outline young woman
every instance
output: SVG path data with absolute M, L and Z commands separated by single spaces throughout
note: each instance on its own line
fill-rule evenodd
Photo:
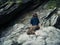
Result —
M 32 15 L 34 16 L 31 18 L 30 24 L 32 25 L 31 29 L 33 29 L 35 31 L 39 29 L 39 24 L 40 22 L 38 18 L 38 15 L 36 13 Z
M 30 21 L 31 26 L 32 25 L 28 31 L 27 32 L 28 35 L 33 34 L 35 34 L 35 31 L 39 29 L 39 27 L 40 29 L 39 24 L 40 23 L 37 15 L 36 13 L 34 14 L 33 15 L 33 16 Z

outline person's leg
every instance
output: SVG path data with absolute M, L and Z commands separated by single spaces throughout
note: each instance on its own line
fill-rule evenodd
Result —
M 29 30 L 27 32 L 28 35 L 35 34 L 34 27 L 35 26 L 31 26 Z
M 40 29 L 39 25 L 36 25 L 35 27 L 35 31 Z

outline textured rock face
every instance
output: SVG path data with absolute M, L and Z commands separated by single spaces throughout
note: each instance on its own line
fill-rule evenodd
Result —
M 11 45 L 12 44 L 12 40 L 7 40 L 9 41 L 5 41 L 3 45 Z
M 0 39 L 1 43 L 0 43 L 1 45 L 59 45 L 60 44 L 60 30 L 59 29 L 57 29 L 51 26 L 51 27 L 48 26 L 48 27 L 43 27 L 41 26 L 40 29 L 35 32 L 35 35 L 27 35 L 27 33 L 26 33 L 28 29 L 26 28 L 29 26 L 28 24 L 29 23 L 29 20 L 31 17 L 28 16 L 26 17 L 25 21 L 23 21 L 23 19 L 22 20 L 24 24 L 16 24 L 9 29 L 9 28 L 7 30 L 10 30 L 10 31 L 8 31 L 8 33 L 7 33 L 8 35 L 5 36 Z M 51 17 L 51 24 L 54 23 L 53 21 L 55 21 L 55 19 L 54 18 L 57 17 L 54 15 Z M 25 25 L 25 23 L 27 24 Z M 48 23 L 45 23 L 48 24 Z M 52 17 L 54 17 L 52 18 Z M 4 33 L 4 34 L 6 34 Z M 56 19 L 57 19 L 57 18 Z M 48 22 L 48 21 L 47 21 Z
M 36 31 L 35 34 L 36 35 L 27 35 L 27 33 L 26 32 L 22 32 L 22 34 L 19 33 L 21 32 L 16 32 L 20 30 L 14 31 L 17 33 L 13 34 L 15 32 L 12 32 L 12 34 L 9 34 L 11 35 L 3 38 L 1 38 L 2 43 L 1 41 L 1 45 L 16 45 L 14 44 L 19 45 L 19 44 L 22 45 L 59 45 L 60 43 L 60 30 L 53 27 L 46 27 L 44 28 L 45 27 L 41 28 L 41 29 Z M 23 28 L 25 27 L 23 26 L 22 24 Z M 21 31 L 21 28 L 20 29 Z M 3 41 L 2 42 L 2 40 L 3 40 Z
M 26 31 L 27 32 L 28 29 L 27 28 L 29 26 L 29 22 L 32 14 L 30 14 L 30 15 L 25 17 L 25 19 L 22 19 L 18 21 L 18 23 L 13 26 L 7 29 L 7 30 L 9 30 L 9 31 L 7 31 L 8 33 L 4 33 L 5 35 L 4 37 L 0 38 L 0 45 L 59 45 L 60 44 L 60 30 L 53 27 L 51 26 L 51 27 L 49 27 L 49 18 L 48 21 L 45 21 L 45 22 L 48 22 L 48 23 L 44 23 L 44 21 L 42 19 L 40 19 L 41 17 L 46 16 L 46 14 L 49 14 L 52 11 L 44 10 L 42 11 L 42 10 L 40 10 L 40 8 L 38 8 L 38 10 L 34 10 L 37 11 L 37 13 L 39 13 L 38 16 L 41 22 L 41 24 L 43 22 L 44 24 L 48 25 L 47 27 L 41 26 L 40 29 L 35 32 L 35 35 L 27 35 Z M 51 17 L 51 24 L 54 25 L 55 22 L 52 21 L 57 21 L 55 20 L 56 18 L 55 18 L 56 16 L 54 15 Z M 22 22 L 22 24 L 20 24 L 20 21 Z M 28 14 L 27 14 L 28 15 Z M 22 20 L 22 21 L 21 20 Z M 52 23 L 53 23 L 53 24 Z
M 57 43 L 60 42 L 60 36 L 59 35 L 60 33 L 59 33 L 60 31 L 57 29 L 53 27 L 43 28 L 42 30 L 39 30 L 35 32 L 36 33 L 36 35 L 27 35 L 27 34 L 24 34 L 20 36 L 18 39 L 18 43 L 22 43 L 23 40 L 23 45 L 28 45 L 29 43 L 30 45 L 45 45 L 46 43 L 47 45 L 56 45 Z M 25 37 L 23 38 L 23 37 Z M 21 40 L 19 41 L 19 40 Z M 21 41 L 21 42 L 20 41 Z
M 55 24 L 54 25 L 55 27 L 60 29 L 60 16 L 58 16 L 58 17 Z
M 55 27 L 60 29 L 60 8 L 58 8 L 57 14 L 59 15 L 56 22 L 54 26 L 55 26 Z
M 7 34 L 9 34 L 7 36 L 3 37 L 0 40 L 2 42 L 0 43 L 1 45 L 59 45 L 60 44 L 60 30 L 53 27 L 51 26 L 51 27 L 48 26 L 48 27 L 42 27 L 41 25 L 40 29 L 35 32 L 35 35 L 27 35 L 27 33 L 26 33 L 28 29 L 27 29 L 28 25 L 24 25 L 24 24 L 15 24 L 14 26 L 7 30 L 10 30 Z M 53 20 L 56 20 L 54 19 L 56 16 L 54 15 L 52 16 L 53 18 L 51 19 L 51 23 L 53 23 Z M 28 24 L 27 20 L 24 21 L 24 23 Z M 27 19 L 27 18 L 26 18 Z M 29 19 L 28 19 L 29 20 Z M 27 23 L 26 22 L 27 22 Z M 4 33 L 5 34 L 5 33 Z

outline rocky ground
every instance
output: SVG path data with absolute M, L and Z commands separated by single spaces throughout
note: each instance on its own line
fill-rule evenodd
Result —
M 58 29 L 52 26 L 53 25 L 49 26 L 49 20 L 45 21 L 42 20 L 43 15 L 44 16 L 46 16 L 54 9 L 46 9 L 42 7 L 43 8 L 40 7 L 35 10 L 25 14 L 23 15 L 27 15 L 23 17 L 25 18 L 20 18 L 17 20 L 16 21 L 13 26 L 11 26 L 4 30 L 8 30 L 2 33 L 2 35 L 3 35 L 1 39 L 0 37 L 0 45 L 60 45 L 60 29 Z M 27 33 L 26 33 L 28 29 L 26 28 L 29 27 L 30 27 L 30 23 L 29 23 L 32 16 L 32 12 L 33 13 L 36 12 L 37 13 L 41 23 L 39 24 L 41 28 L 35 32 L 35 35 L 27 35 Z M 55 14 L 50 18 L 51 20 L 51 24 L 54 24 L 55 23 L 58 16 Z M 43 25 L 41 25 L 42 23 L 43 21 Z M 53 18 L 52 19 L 52 17 L 53 17 Z M 55 21 L 54 22 L 54 20 L 55 20 Z M 48 23 L 45 23 L 46 22 Z M 46 25 L 45 26 L 45 24 L 46 24 Z
M 20 25 L 19 27 L 21 28 L 18 28 L 18 29 L 11 32 L 12 33 L 7 36 L 2 38 L 1 39 L 1 43 L 0 44 L 3 45 L 60 45 L 60 30 L 53 27 L 52 26 L 48 27 L 41 27 L 41 29 L 36 31 L 35 34 L 36 35 L 27 35 L 26 31 L 29 29 L 24 29 L 25 25 L 21 24 Z

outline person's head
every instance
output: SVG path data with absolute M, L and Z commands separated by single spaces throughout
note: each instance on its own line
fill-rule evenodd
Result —
M 37 13 L 35 13 L 34 12 L 33 17 L 38 17 Z

